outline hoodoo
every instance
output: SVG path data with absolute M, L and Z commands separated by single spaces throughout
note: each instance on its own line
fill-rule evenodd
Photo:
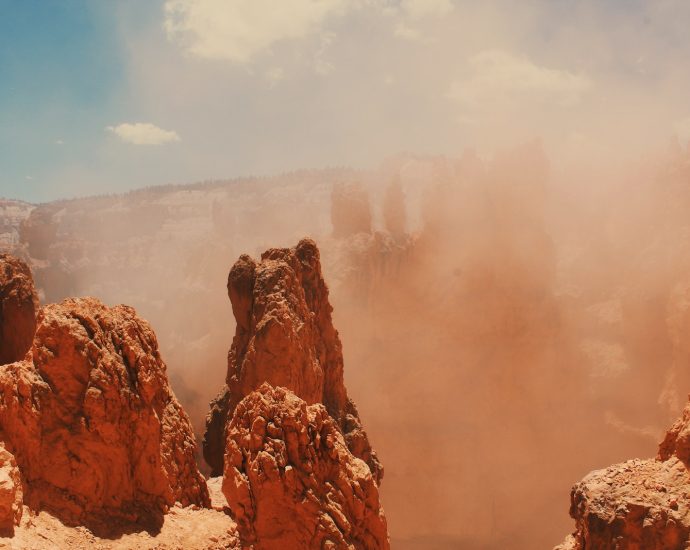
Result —
M 367 465 L 350 452 L 336 423 L 321 404 L 309 405 L 285 388 L 274 388 L 265 384 L 239 402 L 228 428 L 227 435 L 223 492 L 238 524 L 238 529 L 245 542 L 253 544 L 256 550 L 287 549 L 354 548 L 372 550 L 389 548 L 386 521 L 379 499 L 378 487 Z
M 207 505 L 209 500 L 206 484 L 195 463 L 195 442 L 190 422 L 172 392 L 153 329 L 128 306 L 107 307 L 93 298 L 71 299 L 44 307 L 38 315 L 33 343 L 25 360 L 0 366 L 0 437 L 16 460 L 26 491 L 24 502 L 34 510 L 47 509 L 67 523 L 108 522 L 118 517 L 134 520 L 160 515 L 173 503 Z
M 332 307 L 328 297 L 328 289 L 322 275 L 318 248 L 312 239 L 302 239 L 295 248 L 270 249 L 263 253 L 259 263 L 244 254 L 232 267 L 228 280 L 228 291 L 237 325 L 236 331 L 228 357 L 228 369 L 225 386 L 211 405 L 204 442 L 204 455 L 214 474 L 219 476 L 223 471 L 226 426 L 238 402 L 264 383 L 289 389 L 308 404 L 322 403 L 339 427 L 352 454 L 367 463 L 375 480 L 379 483 L 383 475 L 383 468 L 369 442 L 353 401 L 349 399 L 344 385 L 342 345 L 331 318 Z
M 211 406 L 203 450 L 216 475 L 223 472 L 223 492 L 244 542 L 260 550 L 279 547 L 289 549 L 320 548 L 389 549 L 386 521 L 379 499 L 378 485 L 384 471 L 371 447 L 353 402 L 349 399 L 344 385 L 342 346 L 332 322 L 328 291 L 322 276 L 318 249 L 313 241 L 304 238 L 295 248 L 267 250 L 259 262 L 242 255 L 230 271 L 227 289 L 238 326 L 229 354 L 226 385 Z

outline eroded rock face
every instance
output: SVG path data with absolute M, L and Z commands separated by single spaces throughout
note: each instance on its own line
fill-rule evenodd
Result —
M 239 401 L 266 382 L 273 386 L 286 387 L 309 404 L 322 403 L 343 432 L 347 445 L 353 454 L 367 463 L 375 480 L 380 483 L 383 469 L 368 441 L 354 403 L 348 398 L 343 379 L 342 345 L 332 322 L 328 291 L 322 275 L 318 248 L 311 239 L 303 239 L 296 247 L 289 249 L 268 249 L 259 262 L 243 255 L 231 269 L 228 281 L 228 291 L 237 323 L 236 333 L 228 357 L 228 370 L 225 387 L 211 405 L 204 442 L 204 455 L 215 476 L 222 474 L 226 425 Z
M 36 316 L 38 308 L 38 301 L 29 267 L 22 261 L 8 254 L 0 254 L 0 364 L 5 364 L 23 359 L 32 343 L 36 326 Z
M 576 520 L 576 531 L 556 550 L 592 550 L 619 549 L 680 550 L 690 547 L 690 472 L 687 467 L 690 456 L 690 403 L 681 417 L 669 430 L 660 446 L 657 458 L 644 460 L 636 459 L 592 472 L 572 488 L 570 514 Z
M 385 516 L 380 505 L 377 484 L 366 464 L 351 453 L 336 423 L 322 404 L 310 405 L 285 388 L 275 388 L 265 384 L 238 403 L 227 431 L 225 467 L 222 488 L 244 541 L 253 544 L 257 550 L 279 548 L 290 550 L 333 548 L 389 549 Z
M 17 465 L 13 455 L 7 450 L 2 442 L 0 442 L 0 536 L 12 531 L 14 526 L 18 525 L 22 515 L 23 495 L 21 480 Z
M 0 367 L 0 424 L 6 444 L 15 456 L 27 488 L 25 500 L 33 509 L 48 509 L 67 522 L 80 522 L 124 516 L 131 520 L 151 514 L 159 514 L 174 503 L 208 505 L 208 491 L 194 459 L 196 445 L 189 420 L 170 389 L 154 332 L 129 306 L 107 307 L 93 298 L 68 300 L 44 307 L 39 314 L 34 342 L 27 359 Z

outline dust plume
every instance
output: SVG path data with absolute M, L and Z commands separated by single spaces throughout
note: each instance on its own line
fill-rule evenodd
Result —
M 655 452 L 655 443 L 683 408 L 690 385 L 690 179 L 687 28 L 690 6 L 680 2 L 635 2 L 630 10 L 611 3 L 522 2 L 519 11 L 500 0 L 479 3 L 445 0 L 299 2 L 266 18 L 245 3 L 168 0 L 156 25 L 139 24 L 131 3 L 117 10 L 118 35 L 126 48 L 127 97 L 136 97 L 136 111 L 161 120 L 161 127 L 123 119 L 108 122 L 107 142 L 92 165 L 68 164 L 50 174 L 55 186 L 41 197 L 84 196 L 32 205 L 0 202 L 0 213 L 11 231 L 0 243 L 31 262 L 43 302 L 84 295 L 133 306 L 156 330 L 174 389 L 201 435 L 209 402 L 223 383 L 235 323 L 225 289 L 229 268 L 242 253 L 258 256 L 269 247 L 293 246 L 305 235 L 317 241 L 345 354 L 346 383 L 386 471 L 381 490 L 394 548 L 534 549 L 555 545 L 572 527 L 567 500 L 571 485 L 592 469 Z M 141 153 L 142 138 L 125 140 L 134 129 L 168 136 L 154 154 Z M 118 194 L 105 194 L 166 181 L 201 180 L 195 184 L 154 186 Z M 218 174 L 275 174 L 218 180 Z M 236 41 L 236 24 L 247 31 Z
M 537 141 L 481 157 L 470 151 L 454 157 L 396 156 L 371 171 L 332 170 L 143 190 L 124 195 L 48 203 L 35 208 L 21 227 L 21 251 L 32 259 L 44 300 L 55 301 L 70 295 L 93 295 L 108 302 L 132 304 L 155 327 L 174 388 L 200 434 L 209 402 L 223 381 L 234 323 L 224 288 L 228 270 L 240 253 L 255 254 L 269 246 L 289 246 L 306 234 L 318 241 L 344 347 L 347 383 L 387 470 L 382 489 L 393 541 L 400 547 L 534 548 L 556 543 L 571 526 L 567 513 L 569 485 L 591 469 L 632 456 L 646 456 L 683 405 L 690 386 L 690 351 L 682 339 L 689 321 L 690 227 L 685 216 L 690 203 L 688 155 L 679 149 L 599 175 L 584 163 L 564 179 Z M 590 183 L 581 191 L 571 184 L 576 176 Z

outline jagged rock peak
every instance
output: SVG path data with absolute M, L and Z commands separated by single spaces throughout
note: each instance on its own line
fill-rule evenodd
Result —
M 237 322 L 236 331 L 228 357 L 228 369 L 225 387 L 211 405 L 204 442 L 204 455 L 216 476 L 222 472 L 225 449 L 225 429 L 238 402 L 265 382 L 273 386 L 287 387 L 308 404 L 322 403 L 339 426 L 352 453 L 368 464 L 375 480 L 380 483 L 383 469 L 368 441 L 354 403 L 348 398 L 344 383 L 342 345 L 333 324 L 327 286 L 322 276 L 319 251 L 313 239 L 302 239 L 295 248 L 270 249 L 262 254 L 261 261 L 257 262 L 248 256 L 241 256 L 231 269 L 228 280 L 228 292 Z
M 146 322 L 138 318 L 134 309 L 122 305 L 110 308 L 92 298 L 81 298 L 46 306 L 40 311 L 33 345 L 25 360 L 0 367 L 0 417 L 1 437 L 15 457 L 27 490 L 23 500 L 33 509 L 47 509 L 68 523 L 108 522 L 117 517 L 135 520 L 161 515 L 173 503 L 207 505 L 209 500 L 205 482 L 198 470 L 194 458 L 196 445 L 189 419 L 172 393 L 154 332 Z
M 36 315 L 38 311 L 38 300 L 30 270 L 26 263 L 8 254 L 0 254 L 0 364 L 6 364 L 23 359 L 32 344 L 36 325 Z
M 656 459 L 635 459 L 592 472 L 574 486 L 571 492 L 570 516 L 576 521 L 576 531 L 554 550 L 622 550 L 626 549 L 679 550 L 690 547 L 690 471 L 688 467 L 690 456 L 690 403 L 680 417 L 668 431 L 660 445 Z
M 321 404 L 308 405 L 289 390 L 264 384 L 256 391 L 251 393 L 238 404 L 227 430 L 227 436 L 223 492 L 237 522 L 242 539 L 257 550 L 280 548 L 288 550 L 333 548 L 377 550 L 389 548 L 386 521 L 379 499 L 378 487 L 368 466 L 350 452 L 336 423 Z

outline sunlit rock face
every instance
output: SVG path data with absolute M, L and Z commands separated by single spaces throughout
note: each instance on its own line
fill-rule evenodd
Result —
M 590 473 L 572 488 L 570 513 L 576 522 L 576 531 L 556 550 L 645 549 L 662 550 L 685 549 L 690 543 L 690 421 L 690 403 L 680 417 L 667 432 L 659 448 L 658 456 L 654 459 L 635 459 Z
M 291 391 L 264 384 L 241 401 L 236 408 L 227 430 L 223 491 L 245 542 L 253 544 L 257 550 L 274 548 L 299 549 L 344 548 L 389 549 L 386 521 L 379 499 L 378 486 L 368 466 L 349 451 L 338 425 L 322 404 L 308 405 Z
M 243 255 L 231 269 L 228 280 L 228 291 L 237 325 L 235 336 L 229 353 L 226 385 L 211 405 L 204 442 L 204 455 L 216 476 L 223 471 L 226 426 L 240 400 L 266 382 L 273 386 L 285 386 L 308 404 L 322 403 L 341 430 L 350 451 L 368 465 L 375 480 L 379 483 L 383 475 L 383 469 L 367 438 L 354 403 L 348 398 L 343 379 L 343 359 L 341 342 L 332 322 L 328 290 L 322 275 L 318 248 L 312 240 L 304 239 L 294 248 L 270 249 L 263 253 L 259 262 Z
M 46 306 L 39 312 L 33 344 L 25 360 L 0 366 L 0 436 L 15 457 L 26 488 L 24 500 L 32 509 L 47 509 L 69 524 L 96 521 L 109 522 L 113 517 L 134 520 L 161 515 L 173 503 L 208 505 L 208 491 L 194 461 L 196 445 L 190 422 L 172 392 L 153 329 L 128 306 L 107 307 L 94 298 L 82 298 Z
M 18 525 L 21 519 L 23 510 L 23 493 L 20 475 L 14 456 L 7 450 L 2 442 L 0 442 L 0 536 L 4 536 L 12 533 L 15 526 Z

